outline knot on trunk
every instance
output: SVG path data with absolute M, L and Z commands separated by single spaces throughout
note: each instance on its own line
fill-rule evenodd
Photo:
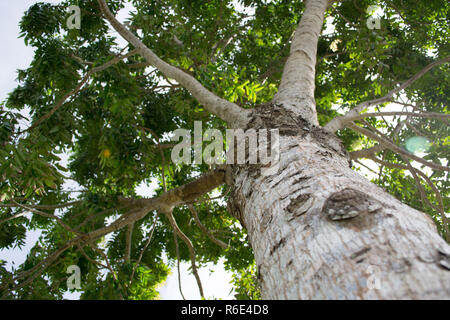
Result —
M 290 221 L 302 215 L 308 211 L 312 206 L 314 202 L 314 198 L 311 194 L 307 193 L 309 194 L 302 194 L 297 197 L 294 199 L 292 199 L 286 209 L 291 215 L 291 217 L 287 220 Z
M 255 107 L 252 111 L 251 118 L 246 129 L 278 129 L 280 136 L 297 136 L 304 137 L 308 136 L 314 140 L 320 145 L 332 153 L 329 154 L 336 153 L 344 157 L 348 158 L 348 154 L 340 139 L 335 135 L 327 131 L 322 128 L 311 123 L 298 114 L 294 113 L 286 108 L 281 104 L 270 102 L 255 106 Z
M 350 188 L 346 188 L 338 192 L 331 194 L 322 208 L 322 213 L 326 215 L 327 218 L 334 221 L 348 219 L 358 216 L 364 213 L 372 213 L 381 209 L 381 204 L 363 192 Z

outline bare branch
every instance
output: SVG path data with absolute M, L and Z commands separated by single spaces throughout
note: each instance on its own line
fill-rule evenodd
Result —
M 15 204 L 19 207 L 20 207 L 28 211 L 39 215 L 48 218 L 56 220 L 58 224 L 60 224 L 63 228 L 72 233 L 80 235 L 84 235 L 84 234 L 80 232 L 73 229 L 65 223 L 64 222 L 63 220 L 56 216 L 39 210 L 20 204 L 16 202 Z
M 173 228 L 175 233 L 184 241 L 188 248 L 190 256 L 192 268 L 192 271 L 196 279 L 200 294 L 203 299 L 205 297 L 204 296 L 202 284 L 199 276 L 198 273 L 195 262 L 195 250 L 190 239 L 181 231 L 176 222 L 176 221 L 173 216 L 172 211 L 167 211 L 169 212 L 165 212 L 165 213 L 169 220 Z
M 408 157 L 406 158 L 412 159 L 431 168 L 444 171 L 450 171 L 449 167 L 444 166 L 431 162 L 427 161 L 408 152 L 403 149 L 387 139 L 377 135 L 371 131 L 364 128 L 358 126 L 353 123 L 349 123 L 347 126 L 352 129 L 378 142 L 383 146 L 402 155 Z
M 173 234 L 176 252 L 177 260 L 177 267 L 178 285 L 179 291 L 184 301 L 185 300 L 186 300 L 182 290 L 181 280 L 180 265 L 180 257 L 178 239 L 177 233 L 174 229 Z
M 386 147 L 381 144 L 379 144 L 375 146 L 370 148 L 354 151 L 349 153 L 350 159 L 351 160 L 353 160 L 361 158 L 368 158 L 373 155 L 386 149 Z M 391 139 L 397 136 L 404 123 L 407 123 L 406 119 L 405 121 L 400 121 L 396 126 L 392 132 L 391 137 Z
M 402 157 L 403 161 L 407 164 L 407 166 L 397 163 L 393 163 L 379 159 L 373 153 L 371 156 L 367 156 L 366 158 L 374 161 L 384 166 L 397 169 L 410 171 L 413 176 L 420 191 L 422 199 L 433 209 L 439 213 L 441 217 L 445 232 L 445 236 L 448 242 L 450 239 L 450 232 L 448 219 L 445 214 L 442 196 L 439 190 L 427 175 L 421 171 L 415 168 L 411 165 L 406 157 Z M 439 204 L 439 207 L 437 207 L 430 202 L 426 196 L 426 192 L 424 191 L 416 174 L 418 174 L 424 179 L 435 194 L 437 200 Z
M 401 155 L 400 156 L 406 164 L 415 181 L 417 187 L 421 196 L 422 202 L 424 206 L 426 205 L 430 206 L 433 210 L 439 211 L 439 209 L 431 203 L 427 197 L 426 192 L 423 187 L 421 183 L 419 178 L 416 173 L 416 169 L 412 166 L 407 158 Z
M 228 245 L 214 237 L 214 236 L 201 222 L 198 216 L 197 210 L 195 208 L 192 204 L 188 204 L 188 207 L 192 214 L 196 223 L 203 232 L 215 243 L 221 247 L 225 249 L 229 248 L 228 247 Z
M 424 68 L 402 84 L 388 92 L 385 96 L 372 100 L 363 102 L 359 104 L 348 112 L 343 116 L 335 118 L 325 125 L 324 127 L 327 131 L 334 132 L 338 130 L 343 128 L 347 122 L 352 120 L 347 120 L 347 119 L 358 115 L 362 111 L 368 107 L 392 101 L 394 97 L 394 95 L 406 88 L 419 79 L 430 70 L 434 67 L 448 62 L 450 61 L 450 56 L 441 59 L 433 62 L 429 64 Z
M 355 160 L 355 162 L 362 166 L 371 172 L 375 174 L 379 174 L 378 173 L 366 165 L 360 161 L 359 160 Z
M 351 121 L 367 118 L 372 117 L 394 116 L 398 115 L 399 116 L 406 116 L 424 118 L 433 119 L 437 119 L 446 120 L 450 119 L 450 114 L 446 114 L 427 112 L 419 113 L 413 112 L 394 111 L 390 112 L 384 112 L 364 113 L 353 116 L 345 117 L 345 121 L 341 122 L 345 127 L 345 124 Z

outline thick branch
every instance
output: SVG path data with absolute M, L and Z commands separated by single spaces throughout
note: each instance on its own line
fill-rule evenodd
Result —
M 308 0 L 299 24 L 294 34 L 290 50 L 290 55 L 284 67 L 282 78 L 278 91 L 274 98 L 274 102 L 282 104 L 287 108 L 297 113 L 314 124 L 318 124 L 314 95 L 315 83 L 315 71 L 317 52 L 317 44 L 322 28 L 324 19 L 324 15 L 328 5 L 328 0 Z
M 111 24 L 116 31 L 127 41 L 141 52 L 146 61 L 161 71 L 166 77 L 174 79 L 191 93 L 205 109 L 226 121 L 233 127 L 243 127 L 247 124 L 250 111 L 241 108 L 237 105 L 219 97 L 202 86 L 195 78 L 179 69 L 167 63 L 161 59 L 127 28 L 116 19 L 107 6 L 105 0 L 98 0 L 99 5 L 102 12 L 105 17 Z
M 107 226 L 79 236 L 69 241 L 60 248 L 51 254 L 32 268 L 21 273 L 13 280 L 16 281 L 23 278 L 28 277 L 26 280 L 16 286 L 13 290 L 19 289 L 29 284 L 60 256 L 64 251 L 83 242 L 90 242 L 112 232 L 116 231 L 143 218 L 152 210 L 157 210 L 161 212 L 167 212 L 177 205 L 194 201 L 203 194 L 211 191 L 225 182 L 225 173 L 226 167 L 221 167 L 203 175 L 196 180 L 192 182 L 164 193 L 159 197 L 148 199 L 121 199 L 124 205 L 132 207 L 131 211 L 123 215 Z M 72 229 L 71 232 L 80 234 Z
M 120 201 L 127 205 L 132 205 L 151 206 L 154 210 L 166 212 L 174 207 L 187 203 L 193 202 L 204 194 L 218 187 L 225 182 L 226 166 L 222 166 L 201 176 L 196 180 L 174 189 L 172 189 L 162 194 L 158 198 L 146 199 L 130 199 L 124 198 Z

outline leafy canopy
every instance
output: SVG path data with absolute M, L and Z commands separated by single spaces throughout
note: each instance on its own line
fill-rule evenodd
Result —
M 134 49 L 115 35 L 103 19 L 96 0 L 75 1 L 67 0 L 56 5 L 40 2 L 31 6 L 19 23 L 25 44 L 35 49 L 34 59 L 28 68 L 17 72 L 18 85 L 0 106 L 0 199 L 3 203 L 42 206 L 40 211 L 59 217 L 68 227 L 84 233 L 103 227 L 127 211 L 119 203 L 119 197 L 139 197 L 136 190 L 139 185 L 157 182 L 156 195 L 163 193 L 163 172 L 167 190 L 181 186 L 210 169 L 207 165 L 177 166 L 170 162 L 170 148 L 160 148 L 176 128 L 193 129 L 193 121 L 203 121 L 203 128 L 227 128 L 223 121 L 205 111 L 187 91 L 145 63 L 141 56 L 133 55 L 101 71 L 89 75 L 83 86 L 73 94 L 49 117 L 29 130 L 23 130 L 37 123 L 81 83 L 90 70 Z M 108 5 L 115 14 L 123 8 L 132 9 L 126 21 L 129 28 L 162 59 L 192 75 L 216 94 L 247 109 L 271 100 L 279 83 L 283 66 L 289 54 L 289 44 L 305 4 L 298 0 L 189 1 L 185 0 L 109 0 Z M 322 125 L 361 102 L 382 96 L 436 59 L 449 56 L 448 32 L 449 2 L 441 0 L 346 1 L 334 2 L 328 10 L 324 31 L 319 40 L 316 79 L 316 98 L 319 120 Z M 42 230 L 42 235 L 23 264 L 11 271 L 0 260 L 0 295 L 17 298 L 38 299 L 60 299 L 66 290 L 67 266 L 79 265 L 82 276 L 82 299 L 153 299 L 158 297 L 157 289 L 175 265 L 178 256 L 172 229 L 165 216 L 153 212 L 134 224 L 129 261 L 125 259 L 127 227 L 91 243 L 66 249 L 33 283 L 11 293 L 13 277 L 32 268 L 75 236 L 55 219 L 38 214 L 14 216 L 28 210 L 22 206 L 0 207 L 0 248 L 23 247 L 27 230 Z M 226 209 L 227 190 L 225 186 L 208 196 L 224 196 L 218 200 L 203 199 L 195 204 L 200 221 L 229 247 L 225 250 L 212 242 L 193 220 L 192 213 L 184 206 L 175 209 L 174 215 L 181 230 L 193 241 L 199 266 L 224 259 L 226 269 L 232 271 L 238 299 L 258 298 L 253 257 L 244 231 Z M 448 113 L 450 73 L 446 64 L 432 70 L 406 90 L 400 98 L 424 111 Z M 419 133 L 433 143 L 424 158 L 439 163 L 450 159 L 449 125 L 437 119 L 417 118 L 397 132 L 395 138 L 398 146 Z M 413 177 L 403 169 L 382 166 L 372 180 L 412 207 L 427 211 L 442 229 L 440 218 L 432 206 L 423 206 Z M 374 146 L 375 142 L 346 128 L 337 132 L 349 151 Z M 437 170 L 427 174 L 442 195 L 444 207 L 448 207 L 449 180 L 447 175 Z M 393 134 L 399 117 L 388 118 L 368 118 L 367 122 L 387 135 Z M 82 18 L 81 29 L 67 30 L 68 5 L 80 5 Z M 382 11 L 381 29 L 368 29 L 367 24 L 369 5 L 378 5 Z M 405 163 L 393 152 L 384 151 L 379 153 L 383 160 L 395 164 Z M 188 248 L 178 240 L 180 260 L 190 261 Z M 75 205 L 58 209 L 46 207 L 75 200 L 80 201 Z M 431 203 L 439 201 L 429 185 L 424 185 Z M 150 233 L 153 237 L 146 251 L 146 244 Z M 76 185 L 77 192 L 69 191 L 67 187 Z

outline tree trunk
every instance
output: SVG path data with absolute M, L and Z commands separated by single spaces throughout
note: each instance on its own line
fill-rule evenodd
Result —
M 350 168 L 347 154 L 336 137 L 298 117 L 294 118 L 283 108 L 272 104 L 259 107 L 249 126 L 255 128 L 280 128 L 280 166 L 277 174 L 269 176 L 261 175 L 259 167 L 247 165 L 235 166 L 231 182 L 234 186 L 230 209 L 248 231 L 248 236 L 255 255 L 263 299 L 450 299 L 450 247 L 439 235 L 433 222 L 427 215 L 405 205 L 355 172 Z

